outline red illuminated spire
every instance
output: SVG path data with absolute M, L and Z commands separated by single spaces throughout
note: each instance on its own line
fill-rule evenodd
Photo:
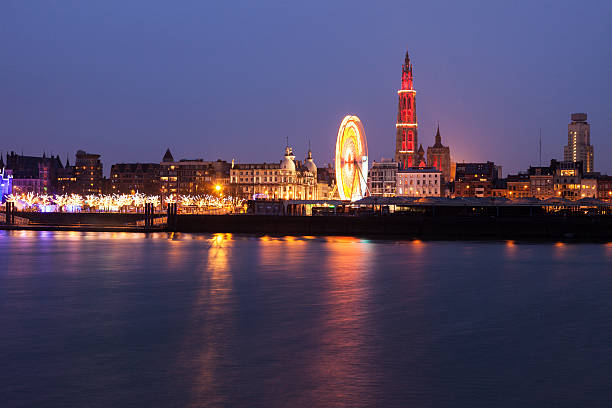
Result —
M 398 93 L 399 99 L 398 114 L 396 126 L 396 139 L 395 160 L 398 162 L 401 169 L 420 164 L 418 160 L 418 154 L 415 147 L 418 145 L 417 132 L 417 126 L 415 92 L 413 88 L 413 69 L 408 52 L 406 52 L 405 60 L 402 66 L 402 86 Z
M 412 65 L 410 61 L 408 50 L 406 53 L 404 65 L 402 67 L 402 90 L 413 90 L 413 80 Z

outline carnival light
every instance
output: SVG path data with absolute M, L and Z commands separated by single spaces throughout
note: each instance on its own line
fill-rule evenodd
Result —
M 184 195 L 180 197 L 180 201 L 183 206 L 193 206 L 195 201 L 194 197 Z
M 38 201 L 38 197 L 33 194 L 35 193 L 31 192 L 28 192 L 22 199 L 26 204 L 27 208 L 29 208 L 33 207 L 36 202 Z
M 144 206 L 146 202 L 146 198 L 148 198 L 143 194 L 138 192 L 132 195 L 133 199 L 134 206 L 139 207 L 144 207 Z
M 360 119 L 356 116 L 347 115 L 343 120 L 338 131 L 335 159 L 336 177 L 336 183 L 338 187 L 338 191 L 341 199 L 355 201 L 361 199 L 365 195 L 367 186 L 368 160 L 368 155 L 367 144 L 364 130 Z
M 83 196 L 76 194 L 51 196 L 44 194 L 38 195 L 31 192 L 25 194 L 17 195 L 11 194 L 6 196 L 6 201 L 15 203 L 17 207 L 27 211 L 36 211 L 45 212 L 60 211 L 76 212 L 83 211 L 110 212 L 136 212 L 148 202 L 155 208 L 163 212 L 162 203 L 178 203 L 179 207 L 192 212 L 204 212 L 212 209 L 217 210 L 221 209 L 232 210 L 243 205 L 245 200 L 229 196 L 221 197 L 210 195 L 183 195 L 179 197 L 172 195 L 167 197 L 149 196 L 141 193 L 104 195 L 100 194 Z
M 160 206 L 160 197 L 158 196 L 147 196 L 145 200 L 147 204 L 148 203 L 153 204 L 153 205 L 155 208 Z

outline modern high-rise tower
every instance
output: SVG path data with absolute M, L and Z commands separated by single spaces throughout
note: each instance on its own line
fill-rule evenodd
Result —
M 413 72 L 408 51 L 406 52 L 405 61 L 402 67 L 402 85 L 400 90 L 398 90 L 399 100 L 398 114 L 396 126 L 396 138 L 395 159 L 401 169 L 418 165 L 417 160 L 417 150 L 418 145 L 417 130 L 416 103 L 415 98 L 416 91 L 413 88 Z
M 590 125 L 587 121 L 587 113 L 573 113 L 571 116 L 571 122 L 568 126 L 568 145 L 564 147 L 564 161 L 573 162 L 583 161 L 583 172 L 594 172 L 594 159 L 593 146 L 590 145 Z

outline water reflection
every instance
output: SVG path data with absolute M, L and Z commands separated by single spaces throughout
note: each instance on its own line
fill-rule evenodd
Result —
M 370 376 L 374 373 L 367 373 L 365 368 L 373 358 L 371 348 L 367 338 L 371 330 L 369 318 L 368 274 L 372 269 L 372 245 L 353 238 L 330 238 L 325 248 L 325 258 L 321 259 L 320 268 L 325 272 L 327 283 L 323 294 L 324 308 L 319 327 L 319 344 L 311 362 L 314 386 L 306 400 L 310 399 L 314 406 L 353 406 L 366 403 L 371 396 L 375 379 Z
M 182 347 L 183 352 L 180 356 L 181 365 L 189 367 L 193 366 L 194 371 L 192 395 L 189 406 L 219 406 L 227 404 L 226 396 L 221 390 L 223 386 L 223 374 L 219 372 L 219 366 L 229 359 L 227 348 L 228 344 L 227 339 L 234 335 L 235 313 L 232 272 L 229 265 L 229 257 L 233 248 L 232 234 L 214 234 L 208 241 L 208 248 L 205 248 L 205 261 L 200 269 L 199 284 L 200 289 L 192 306 L 189 326 L 193 329 L 188 332 Z
M 4 268 L 0 269 L 0 392 L 4 406 L 233 406 L 240 407 L 385 406 L 526 406 L 531 401 L 562 401 L 559 406 L 593 406 L 610 399 L 607 368 L 612 364 L 611 338 L 612 244 L 600 245 L 396 241 L 369 241 L 346 237 L 261 237 L 220 234 L 41 233 L 20 231 L 0 233 L 0 252 Z

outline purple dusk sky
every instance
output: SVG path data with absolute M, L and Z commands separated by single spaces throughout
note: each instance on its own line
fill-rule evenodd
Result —
M 102 154 L 106 174 L 113 162 L 159 162 L 168 146 L 176 157 L 268 162 L 280 160 L 287 135 L 299 159 L 303 158 L 310 138 L 315 161 L 320 165 L 332 161 L 337 129 L 344 114 L 357 114 L 364 123 L 371 161 L 393 156 L 398 90 L 404 53 L 409 49 L 414 66 L 420 144 L 432 145 L 437 122 L 454 161 L 494 161 L 504 166 L 504 173 L 520 171 L 538 163 L 538 133 L 542 128 L 544 164 L 552 158 L 562 159 L 562 147 L 567 141 L 567 126 L 572 112 L 588 112 L 596 171 L 612 173 L 612 2 L 606 1 L 381 1 L 152 1 L 4 1 L 0 5 L 0 148 L 38 156 L 44 151 L 73 159 L 77 149 Z

